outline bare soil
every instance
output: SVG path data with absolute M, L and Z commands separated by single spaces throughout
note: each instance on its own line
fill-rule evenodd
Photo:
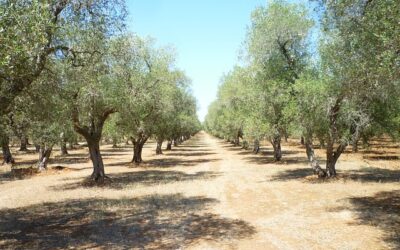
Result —
M 256 155 L 201 132 L 187 142 L 159 156 L 155 155 L 155 143 L 150 143 L 145 146 L 143 157 L 145 163 L 139 166 L 131 164 L 132 152 L 131 146 L 122 145 L 116 149 L 109 145 L 101 146 L 106 166 L 106 172 L 111 179 L 102 186 L 87 185 L 86 179 L 91 173 L 91 166 L 86 148 L 70 151 L 70 155 L 63 157 L 53 154 L 50 166 L 55 168 L 43 174 L 24 174 L 14 177 L 7 166 L 0 167 L 0 249 L 216 249 L 400 249 L 400 148 L 387 140 L 376 140 L 370 148 L 355 153 L 346 152 L 339 160 L 338 166 L 339 176 L 336 180 L 322 181 L 313 177 L 305 156 L 305 149 L 293 140 L 283 145 L 283 161 L 278 163 L 272 161 L 271 147 L 266 145 L 261 154 Z M 21 153 L 14 150 L 18 168 L 24 168 L 35 163 L 37 156 L 35 152 Z M 323 158 L 324 150 L 317 150 L 317 155 Z

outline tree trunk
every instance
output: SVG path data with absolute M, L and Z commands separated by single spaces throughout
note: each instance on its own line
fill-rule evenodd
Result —
M 341 107 L 342 97 L 339 97 L 329 111 L 329 132 L 328 139 L 326 147 L 326 171 L 327 177 L 336 177 L 336 170 L 335 166 L 338 159 L 347 146 L 347 143 L 341 142 L 336 150 L 334 150 L 334 145 L 338 138 L 337 120 L 339 113 Z
M 28 143 L 28 139 L 25 135 L 22 135 L 21 139 L 20 137 L 20 147 L 19 151 L 27 151 L 28 149 L 27 147 Z
M 281 137 L 278 133 L 278 135 L 276 135 L 272 138 L 271 143 L 273 147 L 274 153 L 274 157 L 275 161 L 280 161 L 282 157 L 281 144 Z
M 65 141 L 64 141 L 62 142 L 61 143 L 61 155 L 62 155 L 64 156 L 69 154 L 67 149 L 67 145 Z
M 168 140 L 166 150 L 172 150 L 172 140 Z
M 253 152 L 256 154 L 258 154 L 260 149 L 260 144 L 258 139 L 255 139 L 254 142 Z
M 174 143 L 173 141 L 174 147 L 176 147 L 178 146 L 178 142 L 177 139 L 174 139 Z
M 5 137 L 1 139 L 2 148 L 3 156 L 3 165 L 4 163 L 8 164 L 12 164 L 16 162 L 15 161 L 11 153 L 9 146 L 9 138 L 7 137 Z
M 35 152 L 39 153 L 40 149 L 40 145 L 38 144 L 34 144 L 35 148 Z
M 47 165 L 52 151 L 52 147 L 54 146 L 48 146 L 42 145 L 39 150 L 39 154 L 38 169 L 39 172 L 47 170 Z
M 318 175 L 319 179 L 320 178 L 326 177 L 326 171 L 321 168 L 318 161 L 316 160 L 313 147 L 312 141 L 310 137 L 308 137 L 305 142 L 306 150 L 307 157 L 313 170 L 314 174 Z
M 156 154 L 158 154 L 156 155 L 162 154 L 162 146 L 163 140 L 159 140 L 161 139 L 157 140 Z
M 67 146 L 67 140 L 65 136 L 65 133 L 62 132 L 60 135 L 60 143 L 61 155 L 68 155 Z
M 303 137 L 302 135 L 300 141 L 301 145 L 305 145 L 304 135 Z
M 143 140 L 142 141 L 139 145 L 139 158 L 141 162 L 143 161 L 142 158 L 142 152 L 145 142 L 146 144 L 147 138 L 146 138 Z
M 98 138 L 93 138 L 87 139 L 89 151 L 90 158 L 92 162 L 93 166 L 93 171 L 91 177 L 94 181 L 98 182 L 102 182 L 106 176 L 105 175 L 104 166 L 102 158 L 100 151 L 100 137 Z
M 142 161 L 141 160 L 139 157 L 139 142 L 133 141 L 132 140 L 133 148 L 133 157 L 131 162 L 133 162 L 138 164 Z
M 327 150 L 327 155 L 326 168 L 326 172 L 328 177 L 335 177 L 336 175 L 336 167 L 335 169 L 336 162 L 334 158 L 335 158 L 332 151 L 331 150 Z
M 142 150 L 144 145 L 148 138 L 141 138 L 137 140 L 132 140 L 133 146 L 133 157 L 132 162 L 139 164 L 143 161 L 142 158 Z
M 330 141 L 328 141 L 327 146 L 327 153 L 326 172 L 328 177 L 335 177 L 336 175 L 336 168 L 335 168 L 337 161 L 340 156 L 344 151 L 347 145 L 347 143 L 343 142 L 338 146 L 336 150 L 334 150 L 334 146 L 332 142 Z

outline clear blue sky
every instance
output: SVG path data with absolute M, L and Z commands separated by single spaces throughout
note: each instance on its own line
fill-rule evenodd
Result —
M 266 0 L 127 0 L 130 16 L 128 20 L 130 30 L 141 36 L 150 36 L 156 39 L 158 46 L 173 45 L 178 53 L 177 66 L 184 71 L 192 80 L 192 90 L 199 104 L 198 116 L 202 122 L 207 112 L 208 105 L 215 99 L 219 83 L 222 75 L 230 70 L 238 61 L 238 53 L 247 31 L 247 27 L 250 23 L 250 13 L 258 6 L 265 5 Z

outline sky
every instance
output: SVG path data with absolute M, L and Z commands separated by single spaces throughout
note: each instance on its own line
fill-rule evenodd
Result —
M 215 99 L 221 77 L 232 69 L 238 62 L 239 51 L 246 36 L 247 28 L 250 24 L 250 17 L 252 10 L 259 6 L 265 5 L 266 0 L 127 0 L 129 14 L 128 23 L 129 30 L 141 36 L 149 36 L 155 38 L 158 46 L 173 46 L 177 53 L 177 67 L 185 72 L 192 81 L 192 91 L 198 102 L 198 117 L 202 122 L 207 112 L 208 105 Z

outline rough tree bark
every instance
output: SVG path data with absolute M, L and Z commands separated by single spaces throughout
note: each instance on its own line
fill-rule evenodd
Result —
M 93 171 L 91 177 L 94 181 L 99 182 L 103 182 L 106 177 L 104 169 L 103 161 L 100 150 L 100 143 L 102 132 L 103 127 L 106 120 L 111 114 L 117 111 L 113 108 L 104 109 L 102 113 L 95 117 L 92 113 L 90 116 L 90 121 L 89 126 L 82 126 L 79 120 L 79 114 L 76 105 L 72 113 L 72 118 L 74 126 L 74 130 L 79 134 L 83 136 L 87 142 L 88 145 L 90 158 L 92 162 L 93 167 Z M 77 94 L 74 97 L 75 100 L 77 98 Z
M 23 134 L 20 139 L 20 146 L 19 151 L 28 151 L 27 144 L 28 146 L 28 140 L 27 136 Z
M 61 155 L 62 155 L 64 156 L 69 154 L 67 149 L 67 145 L 65 141 L 63 142 L 61 142 L 61 148 L 60 152 L 61 150 Z
M 172 150 L 172 140 L 168 140 L 166 150 Z
M 139 164 L 143 161 L 142 158 L 142 151 L 143 147 L 146 142 L 148 138 L 148 137 L 143 134 L 142 134 L 136 139 L 132 138 L 133 148 L 133 155 L 132 162 L 138 164 Z
M 282 157 L 281 144 L 281 138 L 280 134 L 277 134 L 273 136 L 271 140 L 271 143 L 273 147 L 274 153 L 274 160 L 276 161 L 280 161 Z
M 39 150 L 39 154 L 38 169 L 39 172 L 47 170 L 47 165 L 52 151 L 53 145 L 41 145 Z
M 157 155 L 162 154 L 162 147 L 163 139 L 157 139 L 157 143 L 156 152 Z
M 314 153 L 314 150 L 312 141 L 311 136 L 307 136 L 307 137 L 305 140 L 306 151 L 307 157 L 313 170 L 314 174 L 318 175 L 319 179 L 320 178 L 326 177 L 326 171 L 321 168 L 318 161 L 317 160 Z
M 339 145 L 335 150 L 334 147 L 337 141 L 338 137 L 337 121 L 343 98 L 339 97 L 329 111 L 329 133 L 327 142 L 326 147 L 326 171 L 327 177 L 335 177 L 337 173 L 336 172 L 336 165 L 337 161 L 340 156 L 344 151 L 347 146 L 347 142 L 339 142 Z
M 98 181 L 104 181 L 105 176 L 106 177 L 104 169 L 104 165 L 101 154 L 100 149 L 100 136 L 90 138 L 86 139 L 88 144 L 90 158 L 92 162 L 93 166 L 93 171 L 91 177 L 93 180 Z
M 60 138 L 60 147 L 61 155 L 68 155 L 67 145 L 67 141 L 64 133 L 61 133 Z
M 11 153 L 9 146 L 9 138 L 7 136 L 3 136 L 3 138 L 0 138 L 1 142 L 1 144 L 3 155 L 3 165 L 4 163 L 9 164 L 14 164 L 15 162 L 15 161 Z

